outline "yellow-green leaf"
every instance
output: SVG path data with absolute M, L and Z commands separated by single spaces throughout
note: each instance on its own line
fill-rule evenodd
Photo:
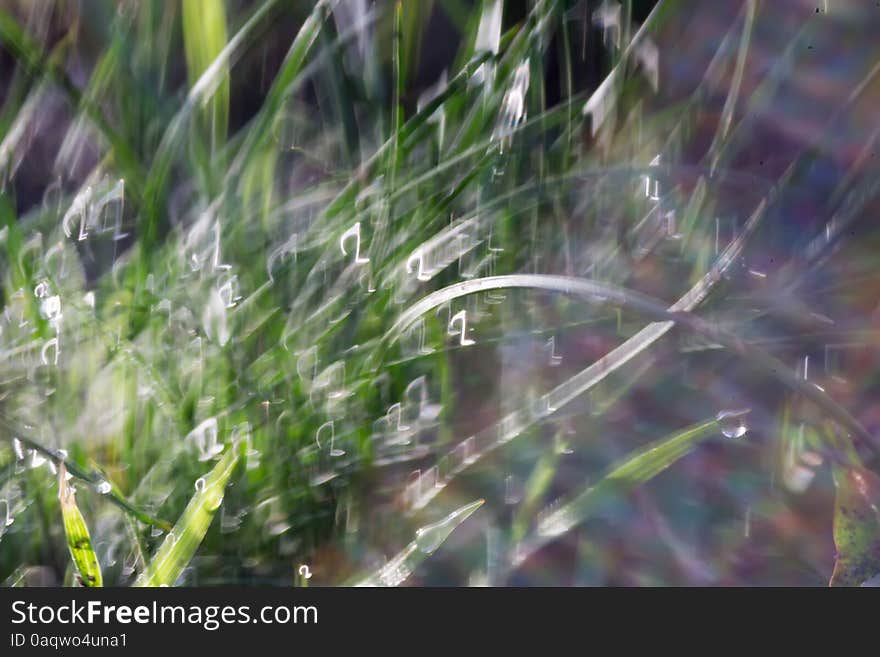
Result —
M 99 587 L 103 585 L 102 575 L 97 557 L 92 546 L 89 532 L 75 499 L 75 489 L 68 484 L 66 469 L 62 461 L 59 468 L 59 496 L 64 528 L 70 553 L 74 564 L 79 574 L 79 578 L 84 586 L 93 587 Z
M 227 32 L 226 15 L 223 0 L 182 0 L 183 31 L 188 74 L 191 86 L 195 85 L 202 75 L 220 54 L 227 44 Z M 209 125 L 212 150 L 216 150 L 225 142 L 228 123 L 230 88 L 228 67 L 224 63 L 222 78 L 205 109 L 205 117 Z
M 162 543 L 151 562 L 135 583 L 136 587 L 172 586 L 189 563 L 202 541 L 216 512 L 223 500 L 225 488 L 239 458 L 240 452 L 237 446 L 228 449 L 208 475 L 200 479 L 196 484 L 196 491 L 178 521 Z

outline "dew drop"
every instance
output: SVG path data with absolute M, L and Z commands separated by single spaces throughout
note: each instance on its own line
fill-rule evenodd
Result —
M 208 510 L 212 512 L 216 511 L 221 505 L 223 501 L 223 495 L 209 495 L 205 505 Z
M 740 438 L 747 433 L 748 429 L 743 417 L 750 412 L 750 409 L 742 410 L 727 410 L 719 412 L 716 418 L 720 425 L 722 434 L 728 438 Z
M 206 484 L 205 479 L 200 477 L 195 482 L 195 491 L 200 492 L 204 491 Z
M 110 482 L 103 480 L 97 484 L 96 487 L 97 492 L 103 495 L 110 493 L 112 488 Z

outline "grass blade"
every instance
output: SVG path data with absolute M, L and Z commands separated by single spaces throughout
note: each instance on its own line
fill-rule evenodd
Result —
M 669 437 L 661 439 L 639 449 L 611 468 L 605 476 L 539 521 L 534 535 L 516 548 L 514 565 L 520 564 L 545 544 L 569 531 L 590 517 L 608 500 L 630 491 L 653 478 L 691 451 L 701 441 L 717 435 L 722 431 L 718 420 L 714 419 L 690 427 Z
M 191 87 L 195 85 L 214 60 L 220 55 L 227 42 L 226 18 L 223 0 L 189 0 L 182 3 L 183 32 L 188 73 Z M 221 68 L 221 79 L 205 110 L 205 117 L 208 123 L 212 152 L 222 146 L 225 141 L 228 122 L 230 86 L 228 63 L 224 61 Z
M 4 418 L 0 417 L 0 424 L 6 431 L 4 437 L 11 441 L 14 435 L 21 443 L 65 467 L 68 472 L 76 478 L 94 486 L 107 479 L 95 472 L 87 472 L 68 459 L 64 459 L 59 452 L 44 446 L 40 443 L 26 436 L 22 429 L 7 422 Z M 127 500 L 110 481 L 111 489 L 106 496 L 109 501 L 138 520 L 148 525 L 154 526 L 168 532 L 172 527 L 167 521 L 156 518 L 136 507 Z
M 235 160 L 230 166 L 230 177 L 239 175 L 242 169 L 250 165 L 252 160 L 271 139 L 270 127 L 291 91 L 300 79 L 307 57 L 316 41 L 328 14 L 326 2 L 318 2 L 296 35 L 274 80 L 263 105 L 248 132 L 247 138 Z
M 558 409 L 597 384 L 609 374 L 624 365 L 667 333 L 675 324 L 671 321 L 654 321 L 600 359 L 545 394 L 540 401 L 539 407 L 546 410 L 539 414 L 518 410 L 509 414 L 493 426 L 475 436 L 477 443 L 486 445 L 469 459 L 447 473 L 444 479 L 415 501 L 414 508 L 423 508 L 456 476 L 491 451 L 515 438 L 539 416 L 549 415 L 549 409 Z M 703 277 L 669 308 L 669 312 L 692 311 L 706 298 L 723 273 L 737 260 L 747 240 L 754 231 L 764 214 L 765 203 L 761 202 L 749 220 L 741 235 L 729 245 Z M 426 311 L 436 299 L 447 299 L 450 291 L 458 287 L 462 293 L 473 291 L 473 279 L 464 286 L 450 286 L 429 295 L 403 312 L 384 339 L 392 338 L 418 314 Z M 554 277 L 525 277 L 525 280 L 550 282 Z M 572 291 L 568 283 L 556 287 L 568 293 Z M 642 308 L 660 309 L 659 305 L 650 302 Z
M 102 575 L 98 560 L 92 545 L 89 532 L 75 499 L 75 489 L 68 484 L 66 469 L 62 461 L 58 471 L 59 489 L 59 496 L 64 528 L 71 557 L 78 572 L 80 582 L 86 587 L 103 587 Z
M 481 499 L 466 505 L 454 511 L 438 522 L 433 524 L 427 525 L 417 530 L 415 539 L 385 565 L 375 572 L 354 584 L 356 586 L 397 586 L 404 582 L 412 573 L 416 567 L 436 551 L 455 529 L 460 525 L 485 502 Z
M 176 581 L 197 550 L 207 532 L 216 511 L 222 502 L 226 485 L 239 459 L 238 446 L 228 447 L 225 454 L 208 475 L 200 480 L 196 485 L 197 491 L 190 501 L 174 528 L 166 537 L 147 569 L 136 581 L 135 586 L 153 587 L 160 586 L 172 586 Z
M 523 539 L 526 535 L 529 522 L 542 498 L 550 487 L 557 472 L 560 455 L 559 451 L 554 449 L 545 452 L 537 462 L 525 485 L 525 491 L 524 496 L 515 513 L 512 530 L 512 539 L 514 543 Z
M 148 255 L 156 241 L 160 240 L 164 218 L 160 212 L 161 202 L 175 156 L 179 153 L 184 142 L 183 137 L 197 107 L 202 107 L 212 98 L 224 81 L 229 68 L 240 56 L 256 29 L 270 14 L 279 0 L 267 0 L 255 10 L 253 14 L 228 42 L 191 87 L 185 102 L 166 128 L 152 161 L 145 185 L 144 200 L 147 213 L 141 239 L 141 268 L 149 260 Z
M 30 75 L 43 77 L 57 84 L 68 98 L 72 106 L 81 110 L 108 141 L 112 149 L 114 159 L 125 174 L 127 185 L 136 199 L 140 199 L 144 173 L 129 143 L 115 131 L 97 103 L 84 96 L 65 72 L 61 64 L 65 52 L 60 46 L 66 44 L 68 39 L 63 40 L 51 53 L 44 53 L 38 44 L 34 42 L 12 16 L 4 10 L 0 10 L 0 41 L 21 63 Z

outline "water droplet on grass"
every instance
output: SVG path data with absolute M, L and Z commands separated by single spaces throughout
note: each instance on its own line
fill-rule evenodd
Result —
M 722 434 L 728 438 L 740 438 L 747 433 L 748 429 L 743 418 L 750 412 L 750 409 L 742 410 L 727 410 L 719 412 L 716 418 L 721 427 Z

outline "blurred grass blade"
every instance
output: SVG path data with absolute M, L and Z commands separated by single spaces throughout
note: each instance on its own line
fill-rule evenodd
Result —
M 0 586 L 4 587 L 13 588 L 46 587 L 57 585 L 57 580 L 53 570 L 46 566 L 25 566 L 23 565 L 16 568 L 12 574 L 4 580 Z
M 414 73 L 418 68 L 420 57 L 420 50 L 423 42 L 422 33 L 433 10 L 434 0 L 422 0 L 418 2 L 402 2 L 398 5 L 402 11 L 401 37 L 402 41 L 401 46 L 402 53 L 401 68 L 401 79 L 404 84 L 409 83 Z
M 681 299 L 667 310 L 660 301 L 627 289 L 585 278 L 532 274 L 514 274 L 473 279 L 451 285 L 428 295 L 405 310 L 382 340 L 395 340 L 420 316 L 454 299 L 487 290 L 520 288 L 548 290 L 589 299 L 601 298 L 663 321 L 655 321 L 607 355 L 542 397 L 537 408 L 542 409 L 531 418 L 521 411 L 515 411 L 498 422 L 499 430 L 493 428 L 490 433 L 499 436 L 493 441 L 487 441 L 481 451 L 451 470 L 445 478 L 415 502 L 414 508 L 421 508 L 447 484 L 449 479 L 457 475 L 491 450 L 511 440 L 534 421 L 534 417 L 550 415 L 603 378 L 615 367 L 619 367 L 661 336 L 676 324 L 717 342 L 752 366 L 808 398 L 830 416 L 856 435 L 876 454 L 880 450 L 863 424 L 825 391 L 793 373 L 779 359 L 690 313 L 677 309 L 695 305 L 707 295 L 713 281 L 706 282 L 705 277 Z
M 5 428 L 8 434 L 4 436 L 11 440 L 13 436 L 26 446 L 64 466 L 68 472 L 76 478 L 86 482 L 91 485 L 99 485 L 103 480 L 111 484 L 111 489 L 106 495 L 108 501 L 117 506 L 141 522 L 168 531 L 172 528 L 167 521 L 156 518 L 135 506 L 124 497 L 116 486 L 104 477 L 95 472 L 87 472 L 70 460 L 63 458 L 59 452 L 45 447 L 40 443 L 26 436 L 24 431 L 19 427 L 10 423 L 4 418 L 0 416 L 0 427 Z
M 67 483 L 67 470 L 62 461 L 58 470 L 59 496 L 64 528 L 70 553 L 74 564 L 79 574 L 79 578 L 84 586 L 93 587 L 101 587 L 103 583 L 102 575 L 96 554 L 92 546 L 89 532 L 75 499 L 75 489 Z
M 65 37 L 58 42 L 51 52 L 45 53 L 40 45 L 32 39 L 12 15 L 0 8 L 0 43 L 23 65 L 30 75 L 45 77 L 55 83 L 68 98 L 72 106 L 81 110 L 108 141 L 112 148 L 114 159 L 124 172 L 127 184 L 136 200 L 140 198 L 144 173 L 129 143 L 111 125 L 99 104 L 84 96 L 64 70 L 63 63 L 68 54 L 68 46 L 75 36 L 75 30 L 71 29 Z
M 514 518 L 512 530 L 512 541 L 516 543 L 524 538 L 527 532 L 530 519 L 534 514 L 540 501 L 549 489 L 558 469 L 560 454 L 559 450 L 553 449 L 545 452 L 537 462 L 525 485 L 524 498 L 517 508 Z
M 314 8 L 297 33 L 267 94 L 266 99 L 248 131 L 246 141 L 235 160 L 230 167 L 230 177 L 239 175 L 242 168 L 250 165 L 251 161 L 266 145 L 271 143 L 272 135 L 271 126 L 291 92 L 299 81 L 306 59 L 319 35 L 328 14 L 328 3 L 320 0 Z
M 674 325 L 672 321 L 652 322 L 600 359 L 579 372 L 543 396 L 542 401 L 543 407 L 558 409 L 594 386 L 611 373 L 631 360 L 670 331 Z M 738 259 L 747 242 L 765 215 L 766 201 L 762 200 L 749 219 L 739 236 L 729 244 L 709 270 L 682 296 L 668 309 L 675 312 L 691 311 L 704 301 L 721 277 Z M 498 437 L 487 448 L 447 474 L 446 478 L 416 501 L 415 508 L 422 508 L 454 477 L 493 449 L 513 439 L 534 422 L 534 417 L 526 417 L 522 411 L 514 411 L 487 430 Z M 395 335 L 395 327 L 405 326 L 421 313 L 432 307 L 431 298 L 445 298 L 453 285 L 429 295 L 403 312 L 384 339 Z
M 182 8 L 183 33 L 189 81 L 192 88 L 220 54 L 227 43 L 227 30 L 225 9 L 223 0 L 183 0 Z M 208 124 L 212 152 L 217 150 L 225 142 L 228 123 L 230 92 L 229 70 L 228 62 L 222 61 L 219 73 L 221 78 L 204 112 Z
M 207 532 L 215 513 L 222 502 L 226 485 L 239 459 L 239 450 L 237 446 L 231 446 L 209 474 L 196 484 L 196 491 L 177 523 L 165 539 L 145 571 L 136 581 L 135 586 L 153 587 L 158 586 L 172 586 L 176 581 L 195 553 Z
M 532 537 L 516 548 L 514 565 L 519 564 L 545 544 L 569 531 L 590 517 L 607 501 L 630 491 L 653 478 L 691 451 L 701 441 L 719 434 L 722 429 L 717 418 L 690 427 L 669 437 L 658 440 L 637 450 L 618 464 L 612 467 L 604 477 L 540 520 Z
M 401 126 L 400 134 L 393 135 L 387 140 L 371 155 L 362 162 L 357 172 L 326 207 L 323 213 L 324 217 L 333 217 L 352 205 L 361 181 L 374 173 L 378 163 L 383 162 L 388 150 L 395 148 L 400 143 L 404 143 L 426 123 L 440 106 L 456 95 L 471 77 L 476 69 L 490 57 L 487 53 L 475 56 L 450 80 L 445 89 L 429 101 L 406 122 Z M 480 147 L 485 147 L 481 142 Z
M 848 466 L 833 464 L 832 469 L 834 482 L 837 489 L 834 514 L 833 533 L 836 550 L 835 563 L 829 586 L 859 586 L 880 573 L 880 486 L 880 476 L 858 465 Z
M 756 4 L 755 0 L 750 0 L 747 4 L 735 68 L 717 132 L 709 149 L 712 158 L 711 173 L 715 173 L 719 160 L 719 147 L 724 141 L 730 129 L 734 111 L 739 97 L 751 36 L 756 10 Z
M 397 586 L 404 582 L 412 573 L 416 567 L 436 551 L 455 529 L 460 525 L 485 502 L 481 499 L 466 505 L 454 511 L 438 522 L 433 524 L 427 525 L 417 530 L 415 539 L 385 565 L 374 573 L 355 583 L 354 586 Z
M 279 0 L 267 0 L 258 7 L 251 16 L 225 45 L 191 87 L 185 102 L 166 128 L 152 161 L 145 188 L 145 208 L 147 212 L 140 242 L 142 260 L 140 267 L 144 267 L 153 246 L 159 239 L 166 218 L 160 211 L 161 201 L 175 156 L 179 153 L 184 141 L 183 137 L 191 123 L 193 113 L 197 107 L 204 107 L 227 79 L 229 68 L 241 55 L 255 30 L 270 14 Z M 144 269 L 143 278 L 147 275 Z

